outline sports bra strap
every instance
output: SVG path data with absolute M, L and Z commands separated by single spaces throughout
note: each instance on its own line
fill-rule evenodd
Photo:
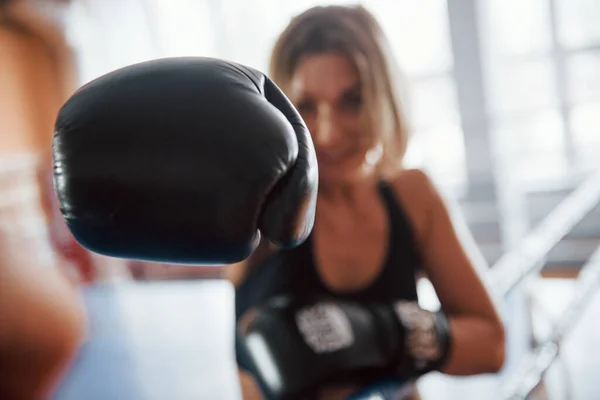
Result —
M 382 179 L 379 183 L 380 192 L 386 204 L 390 219 L 391 225 L 394 230 L 393 235 L 404 242 L 403 250 L 408 253 L 404 255 L 410 257 L 411 264 L 416 268 L 422 261 L 421 257 L 418 251 L 418 246 L 416 232 L 410 219 L 402 205 L 403 203 L 389 182 Z

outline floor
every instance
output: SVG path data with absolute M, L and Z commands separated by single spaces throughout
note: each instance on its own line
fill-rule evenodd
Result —
M 91 336 L 55 397 L 56 400 L 148 400 L 239 399 L 239 393 L 235 381 L 232 326 L 233 322 L 233 300 L 231 288 L 224 281 L 205 281 L 138 284 L 128 283 L 95 287 L 87 291 L 86 295 L 90 318 Z
M 239 399 L 239 392 L 235 380 L 232 327 L 233 321 L 233 292 L 227 283 L 217 280 L 180 282 L 124 283 L 90 288 L 86 293 L 90 318 L 91 336 L 57 394 L 54 400 L 126 400 Z M 589 307 L 564 343 L 560 359 L 547 374 L 545 385 L 535 399 L 564 400 L 600 400 L 600 382 L 596 377 L 600 367 L 600 327 L 593 316 L 600 315 L 600 296 L 595 296 Z M 527 316 L 524 312 L 524 297 L 518 293 L 506 301 L 504 312 L 509 324 L 509 354 L 505 370 L 496 376 L 483 376 L 467 378 L 455 378 L 433 374 L 422 379 L 419 383 L 423 399 L 500 400 L 503 380 L 515 373 L 518 362 L 527 350 Z M 555 317 L 572 294 L 572 280 L 553 279 L 535 283 L 533 289 L 538 316 Z M 420 288 L 425 303 L 435 302 L 426 284 Z M 546 319 L 538 317 L 535 321 L 536 331 L 542 333 Z
M 561 348 L 559 360 L 548 374 L 546 381 L 551 400 L 595 400 L 600 399 L 600 380 L 598 380 L 598 371 L 600 371 L 600 325 L 597 320 L 600 315 L 600 291 L 597 291 L 570 332 L 566 336 Z M 537 282 L 534 288 L 538 302 L 535 309 L 538 320 L 536 324 L 539 332 L 543 334 L 548 329 L 549 321 L 556 321 L 568 302 L 574 294 L 575 286 L 572 279 L 546 279 L 542 282 Z

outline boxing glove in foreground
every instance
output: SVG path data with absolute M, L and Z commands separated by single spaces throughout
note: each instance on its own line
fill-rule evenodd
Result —
M 204 58 L 170 58 L 136 64 L 114 71 L 85 85 L 72 96 L 59 112 L 53 143 L 54 179 L 62 214 L 77 241 L 90 250 L 107 256 L 170 263 L 213 264 L 230 263 L 244 260 L 255 250 L 261 234 L 279 247 L 293 247 L 305 240 L 313 227 L 318 179 L 315 151 L 308 131 L 298 112 L 277 86 L 265 75 L 253 69 L 227 61 Z

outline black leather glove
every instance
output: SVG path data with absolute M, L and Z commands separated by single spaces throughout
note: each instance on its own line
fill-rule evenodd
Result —
M 280 247 L 293 247 L 305 240 L 313 226 L 318 178 L 316 157 L 309 133 L 299 114 L 277 86 L 260 72 L 231 62 L 204 58 L 170 58 L 136 64 L 114 71 L 91 82 L 79 89 L 62 108 L 57 119 L 53 147 L 55 185 L 63 216 L 77 241 L 90 250 L 109 256 L 167 263 L 226 264 L 243 260 L 256 248 L 261 234 Z
M 240 321 L 239 327 L 248 357 L 252 359 L 252 364 L 268 399 L 299 399 L 305 397 L 318 386 L 331 382 L 342 376 L 362 376 L 370 371 L 395 370 L 399 378 L 410 379 L 442 366 L 448 353 L 450 338 L 447 322 L 442 313 L 434 313 L 420 309 L 416 303 L 398 302 L 392 305 L 373 304 L 369 305 L 333 299 L 296 299 L 289 297 L 281 297 L 272 300 L 263 306 L 248 311 Z

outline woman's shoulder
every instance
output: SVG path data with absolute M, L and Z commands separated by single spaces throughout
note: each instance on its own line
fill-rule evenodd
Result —
M 436 199 L 439 195 L 433 180 L 427 172 L 422 169 L 415 168 L 401 170 L 390 176 L 387 180 L 394 192 L 406 214 L 418 237 L 423 238 L 430 217 L 431 205 L 435 203 Z
M 391 175 L 388 180 L 395 190 L 411 192 L 411 197 L 420 197 L 422 201 L 428 196 L 435 195 L 437 192 L 432 178 L 425 170 L 418 168 L 411 168 L 409 169 L 402 169 Z

